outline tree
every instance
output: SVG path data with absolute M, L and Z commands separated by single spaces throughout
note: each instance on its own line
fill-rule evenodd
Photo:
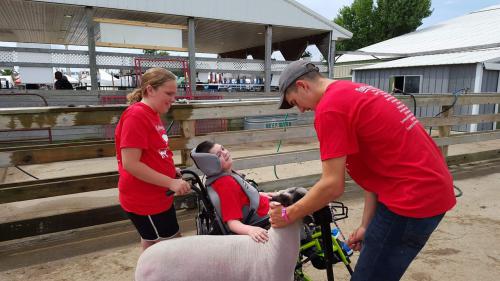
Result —
M 431 0 L 377 0 L 375 6 L 373 0 L 354 0 L 351 6 L 344 6 L 340 11 L 334 22 L 353 32 L 353 39 L 338 42 L 337 46 L 337 50 L 344 51 L 356 50 L 363 47 L 414 31 L 422 24 L 422 19 L 432 15 Z
M 345 6 L 339 11 L 339 15 L 334 20 L 334 22 L 342 26 L 352 32 L 353 36 L 351 39 L 343 41 L 339 41 L 337 45 L 337 50 L 345 51 L 346 50 L 355 50 L 365 45 L 366 42 L 373 42 L 375 38 L 372 33 L 374 20 L 374 13 L 373 0 L 354 0 L 351 6 Z

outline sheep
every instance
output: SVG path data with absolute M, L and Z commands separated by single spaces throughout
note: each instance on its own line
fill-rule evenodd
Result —
M 140 257 L 137 264 L 135 275 L 136 281 L 191 281 L 195 280 L 214 281 L 228 280 L 237 281 L 268 280 L 283 281 L 293 280 L 294 269 L 298 258 L 300 239 L 300 233 L 303 224 L 299 221 L 284 228 L 277 229 L 271 228 L 269 232 L 269 241 L 265 243 L 256 243 L 247 235 L 214 236 L 204 235 L 185 237 L 160 242 L 148 248 Z M 290 188 L 278 193 L 273 199 L 287 206 L 297 201 L 304 196 L 307 190 L 303 188 Z

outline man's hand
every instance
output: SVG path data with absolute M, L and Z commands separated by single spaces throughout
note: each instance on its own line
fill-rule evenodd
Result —
M 351 233 L 347 242 L 348 246 L 352 249 L 356 251 L 360 251 L 362 247 L 362 240 L 363 242 L 365 236 L 366 228 L 362 226 L 360 226 L 352 233 Z
M 269 213 L 271 226 L 275 228 L 281 228 L 286 226 L 290 224 L 292 222 L 288 221 L 288 223 L 282 216 L 282 211 L 283 207 L 280 203 L 276 202 L 270 202 L 270 209 Z

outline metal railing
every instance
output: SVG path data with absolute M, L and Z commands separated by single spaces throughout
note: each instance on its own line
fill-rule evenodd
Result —
M 89 60 L 87 51 L 56 49 L 30 48 L 4 47 L 0 47 L 0 65 L 4 67 L 24 66 L 29 67 L 83 68 L 88 68 Z M 264 75 L 264 60 L 206 58 L 196 57 L 196 68 L 198 72 L 216 72 L 236 74 L 251 74 Z M 155 59 L 186 59 L 186 57 L 178 57 L 172 56 L 164 57 L 150 55 L 129 53 L 101 52 L 96 52 L 97 67 L 100 69 L 113 69 L 134 70 L 134 58 Z M 335 66 L 334 78 L 343 78 L 351 76 L 351 69 L 360 65 L 357 64 L 353 66 L 349 65 L 343 65 Z M 272 74 L 280 74 L 291 61 L 272 61 L 271 70 Z M 328 64 L 325 62 L 312 62 L 319 67 L 321 73 L 328 73 Z M 148 67 L 158 66 L 176 70 L 182 70 L 182 67 L 178 65 L 171 65 L 165 66 L 160 63 L 156 64 L 152 64 Z

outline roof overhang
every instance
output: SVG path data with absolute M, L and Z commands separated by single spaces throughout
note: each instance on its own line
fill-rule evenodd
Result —
M 332 32 L 334 39 L 350 38 L 352 33 L 330 22 L 304 7 L 294 1 L 286 0 L 276 1 L 288 9 L 310 19 L 300 26 L 295 23 L 296 19 L 281 17 L 281 21 L 273 20 L 272 16 L 268 21 L 261 20 L 261 14 L 276 11 L 259 12 L 255 3 L 255 17 L 245 17 L 243 12 L 239 11 L 240 22 L 236 17 L 222 15 L 231 13 L 214 13 L 211 8 L 206 8 L 212 4 L 192 0 L 186 1 L 158 0 L 143 1 L 133 0 L 110 1 L 68 0 L 54 1 L 50 0 L 38 1 L 3 0 L 2 5 L 0 24 L 0 41 L 73 45 L 87 45 L 87 22 L 85 6 L 93 6 L 93 17 L 175 25 L 187 25 L 188 18 L 195 17 L 196 21 L 196 52 L 213 53 L 225 53 L 264 45 L 264 37 L 266 25 L 273 25 L 272 39 L 273 43 L 277 43 L 302 38 L 308 38 Z M 187 49 L 187 28 L 183 32 L 183 47 Z M 250 5 L 248 1 L 234 1 L 235 5 Z M 187 2 L 197 6 L 190 14 Z M 151 10 L 155 3 L 159 5 L 156 10 Z M 270 9 L 274 5 L 271 0 Z M 231 10 L 239 8 L 231 6 Z M 214 17 L 207 17 L 212 13 Z M 267 3 L 270 1 L 258 0 Z M 100 38 L 98 33 L 95 38 Z M 170 3 L 172 8 L 168 8 Z

